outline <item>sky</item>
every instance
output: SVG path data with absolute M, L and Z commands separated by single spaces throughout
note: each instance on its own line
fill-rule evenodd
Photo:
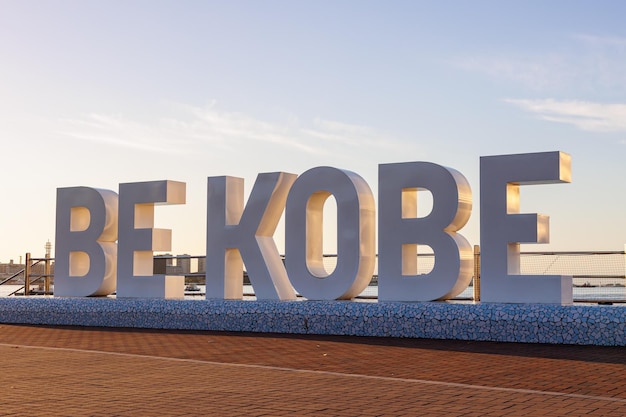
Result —
M 624 180 L 626 173 L 626 2 L 616 1 L 335 1 L 154 1 L 62 1 L 0 0 L 0 112 L 1 168 L 0 262 L 16 261 L 27 252 L 42 257 L 46 240 L 54 244 L 56 188 L 86 186 L 117 190 L 120 183 L 169 179 L 187 183 L 187 204 L 156 207 L 156 227 L 172 229 L 172 253 L 205 255 L 206 185 L 208 176 L 230 175 L 245 178 L 248 193 L 258 173 L 282 171 L 300 174 L 316 166 L 330 166 L 357 172 L 377 195 L 378 164 L 424 160 L 459 170 L 468 179 L 473 191 L 473 215 L 460 232 L 473 244 L 479 244 L 479 157 L 562 150 L 572 156 L 572 184 L 522 186 L 521 211 L 550 215 L 550 244 L 523 245 L 523 250 L 623 251 L 626 235 Z M 323 245 L 329 254 L 334 248 L 331 201 Z M 282 253 L 284 230 L 281 225 L 274 236 Z

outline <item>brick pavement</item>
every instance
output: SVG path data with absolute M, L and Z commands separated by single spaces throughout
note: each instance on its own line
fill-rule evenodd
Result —
M 626 350 L 621 347 L 531 345 L 504 343 L 324 336 L 309 336 L 88 328 L 66 328 L 4 325 L 0 327 L 0 385 L 4 394 L 0 399 L 0 415 L 23 416 L 129 416 L 178 415 L 261 416 L 307 415 L 332 416 L 451 416 L 593 415 L 604 416 L 626 416 Z

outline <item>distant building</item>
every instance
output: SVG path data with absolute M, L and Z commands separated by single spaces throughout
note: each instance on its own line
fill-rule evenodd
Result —
M 0 263 L 0 277 L 3 278 L 7 278 L 12 275 L 24 269 L 25 265 L 20 263 L 18 264 L 14 263 L 14 260 L 10 260 L 9 263 Z
M 153 261 L 153 274 L 158 275 L 163 275 L 168 274 L 168 269 L 170 269 L 173 264 L 172 254 L 164 254 L 160 255 L 154 256 Z
M 188 274 L 191 272 L 191 256 L 187 254 L 183 254 L 181 255 L 177 255 L 176 258 L 177 266 L 179 266 L 181 271 L 183 275 Z
M 22 263 L 15 263 L 14 260 L 10 260 L 9 263 L 0 263 L 0 282 L 1 282 L 15 274 L 15 279 L 8 282 L 8 284 L 17 283 L 24 283 L 24 276 L 23 272 L 26 265 Z M 41 261 L 35 261 L 31 263 L 31 277 L 39 277 L 41 281 L 41 277 L 46 273 L 45 266 L 45 262 Z M 50 266 L 50 274 L 54 275 L 54 261 L 51 261 Z M 50 281 L 54 281 L 52 277 Z

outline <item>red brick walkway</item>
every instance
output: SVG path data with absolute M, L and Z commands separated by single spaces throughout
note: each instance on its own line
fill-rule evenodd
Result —
M 134 330 L 122 329 L 66 328 L 0 325 L 0 416 L 41 416 L 190 416 L 212 415 L 227 416 L 275 416 L 298 415 L 333 416 L 414 416 L 418 415 L 457 416 L 587 415 L 626 416 L 626 349 L 605 347 L 534 345 L 476 342 L 340 337 Z

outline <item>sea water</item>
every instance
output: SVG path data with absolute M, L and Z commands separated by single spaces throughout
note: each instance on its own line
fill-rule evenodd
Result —
M 612 286 L 606 286 L 602 287 L 573 287 L 573 297 L 575 301 L 626 301 L 626 287 Z M 378 286 L 368 286 L 357 298 L 376 300 L 378 294 Z M 17 290 L 21 291 L 22 285 L 5 284 L 0 286 L 0 297 L 5 297 Z M 186 290 L 185 297 L 187 299 L 200 300 L 204 299 L 205 289 L 205 285 L 198 285 L 200 291 L 191 292 Z M 469 286 L 460 294 L 455 299 L 468 300 L 473 299 L 473 287 Z M 254 288 L 250 285 L 244 285 L 244 298 L 249 299 L 254 298 Z

